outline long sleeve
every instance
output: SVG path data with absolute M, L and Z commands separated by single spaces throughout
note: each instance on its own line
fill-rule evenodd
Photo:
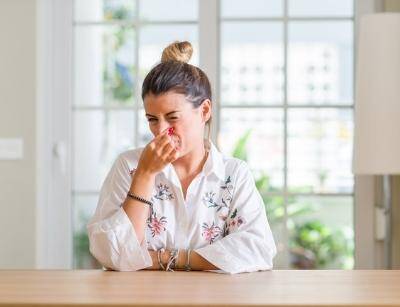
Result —
M 263 200 L 256 187 L 254 179 L 247 163 L 243 161 L 238 166 L 237 178 L 230 207 L 229 214 L 225 222 L 225 236 L 211 244 L 196 250 L 195 251 L 221 270 L 211 270 L 221 273 L 228 273 L 232 274 L 237 273 L 272 269 L 273 265 L 273 258 L 276 254 L 276 247 L 268 221 L 264 207 Z
M 128 165 L 121 154 L 119 155 L 108 174 L 101 188 L 98 204 L 94 215 L 87 225 L 90 244 L 90 253 L 106 268 L 119 271 L 136 271 L 148 267 L 152 265 L 152 260 L 148 251 L 146 238 L 139 244 L 134 228 L 129 218 L 121 206 L 130 187 L 131 178 Z

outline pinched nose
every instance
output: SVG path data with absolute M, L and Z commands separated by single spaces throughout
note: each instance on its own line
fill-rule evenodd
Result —
M 159 126 L 157 130 L 156 128 L 155 136 L 166 132 L 168 135 L 172 135 L 174 131 L 174 129 L 175 128 L 166 126 L 162 127 L 160 125 L 160 128 Z

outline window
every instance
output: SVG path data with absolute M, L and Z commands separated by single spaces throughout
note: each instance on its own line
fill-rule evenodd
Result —
M 352 0 L 329 1 L 305 0 L 219 0 L 219 25 L 213 29 L 219 32 L 219 68 L 215 69 L 218 79 L 215 96 L 219 110 L 217 121 L 217 144 L 222 151 L 248 161 L 253 171 L 257 186 L 263 198 L 279 251 L 274 263 L 277 268 L 353 268 L 353 225 L 354 179 L 350 171 L 353 125 L 353 43 L 354 7 Z M 199 28 L 199 2 L 195 0 L 93 0 L 74 2 L 74 88 L 72 132 L 72 156 L 73 172 L 72 185 L 74 240 L 74 268 L 89 268 L 99 266 L 88 252 L 88 242 L 85 225 L 95 209 L 101 184 L 117 155 L 124 150 L 145 145 L 151 138 L 144 114 L 140 93 L 143 77 L 159 59 L 162 49 L 173 40 L 190 40 L 195 50 L 191 63 L 199 66 L 200 61 Z M 177 6 L 180 10 L 168 10 Z
M 144 114 L 140 92 L 142 82 L 146 74 L 154 64 L 160 60 L 161 50 L 169 43 L 175 40 L 189 40 L 195 48 L 191 63 L 198 65 L 198 9 L 197 0 L 143 0 L 138 1 L 132 0 L 100 0 L 96 1 L 75 1 L 74 14 L 74 90 L 72 128 L 72 157 L 73 171 L 72 186 L 74 241 L 74 267 L 79 269 L 99 266 L 88 252 L 88 240 L 85 227 L 88 220 L 93 214 L 97 204 L 99 192 L 102 183 L 113 162 L 119 153 L 127 149 L 145 145 L 150 139 L 150 134 Z M 183 8 L 180 10 L 169 10 L 170 6 Z
M 253 171 L 258 188 L 263 197 L 278 249 L 275 266 L 282 268 L 353 268 L 353 225 L 354 179 L 351 173 L 352 138 L 353 128 L 353 27 L 354 21 L 353 2 L 349 0 L 337 1 L 294 0 L 280 1 L 253 0 L 244 1 L 221 0 L 220 13 L 220 68 L 221 100 L 219 142 L 223 151 L 248 161 Z

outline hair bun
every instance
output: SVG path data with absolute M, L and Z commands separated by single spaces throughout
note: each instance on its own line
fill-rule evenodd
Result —
M 193 53 L 193 49 L 191 43 L 187 41 L 181 41 L 183 42 L 175 41 L 169 45 L 164 49 L 162 53 L 161 62 L 174 61 L 178 61 L 188 63 Z

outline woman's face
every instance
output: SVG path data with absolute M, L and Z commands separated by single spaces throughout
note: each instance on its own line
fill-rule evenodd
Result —
M 198 147 L 199 142 L 201 142 L 204 136 L 204 132 L 205 124 L 211 115 L 211 103 L 207 98 L 198 109 L 194 109 L 191 103 L 186 100 L 185 95 L 177 93 L 171 91 L 157 96 L 150 93 L 144 97 L 144 106 L 150 130 L 155 137 L 167 128 L 174 127 L 173 139 L 179 152 L 179 156 L 182 156 L 189 152 L 193 149 Z

